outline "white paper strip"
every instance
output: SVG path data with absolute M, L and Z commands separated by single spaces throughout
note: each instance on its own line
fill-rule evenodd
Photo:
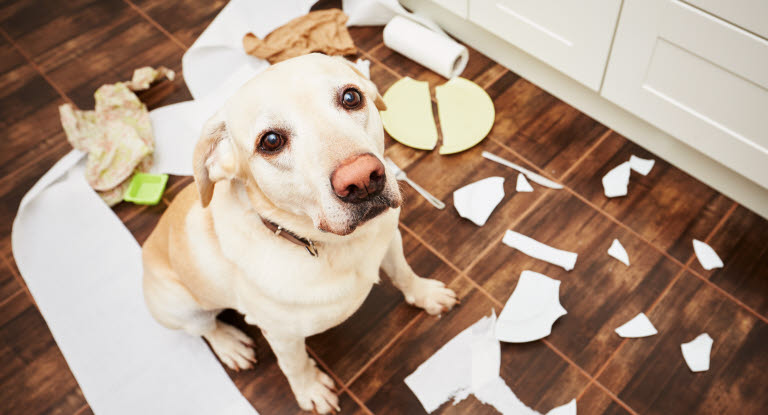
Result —
M 710 356 L 713 340 L 707 333 L 703 333 L 690 342 L 682 344 L 681 348 L 684 359 L 692 372 L 699 372 L 709 370 L 710 364 Z
M 526 270 L 522 272 L 517 285 L 505 305 L 497 321 L 495 335 L 498 340 L 516 343 L 528 342 L 538 340 L 547 336 L 551 333 L 552 326 L 557 319 L 567 313 L 560 303 L 559 298 L 560 281 L 548 277 L 538 273 Z
M 627 194 L 627 191 L 630 174 L 630 162 L 624 162 L 607 173 L 602 179 L 605 195 L 608 197 L 612 197 L 623 196 Z
M 621 326 L 615 329 L 615 332 L 620 336 L 626 338 L 638 338 L 650 336 L 657 334 L 657 331 L 646 315 L 644 313 L 640 313 L 629 321 Z
M 651 159 L 645 159 L 641 158 L 631 155 L 629 162 L 631 169 L 645 176 L 649 173 L 655 164 L 655 160 Z
M 503 238 L 502 242 L 507 245 L 520 251 L 530 256 L 553 264 L 561 267 L 568 271 L 574 268 L 577 258 L 577 254 L 572 252 L 557 249 L 539 242 L 531 238 L 511 230 L 508 230 Z
M 498 375 L 478 390 L 474 390 L 475 397 L 484 404 L 493 406 L 497 411 L 504 415 L 540 415 L 540 413 L 530 408 L 521 402 L 501 377 Z
M 610 256 L 620 261 L 627 266 L 631 265 L 630 264 L 629 258 L 626 251 L 622 245 L 617 239 L 613 239 L 612 243 L 607 252 Z
M 526 178 L 524 174 L 520 173 L 518 173 L 516 185 L 516 191 L 519 192 L 531 192 L 534 190 Z
M 465 186 L 453 192 L 454 201 L 454 205 L 460 216 L 468 219 L 479 226 L 483 226 L 493 211 L 501 201 L 505 194 L 503 185 L 505 179 L 501 177 L 489 177 Z
M 546 415 L 577 415 L 577 406 L 576 399 L 572 399 L 571 401 L 566 404 L 552 409 Z
M 722 261 L 715 251 L 707 244 L 699 240 L 693 239 L 693 247 L 696 255 L 702 267 L 706 270 L 710 270 L 716 268 L 722 268 L 724 265 Z

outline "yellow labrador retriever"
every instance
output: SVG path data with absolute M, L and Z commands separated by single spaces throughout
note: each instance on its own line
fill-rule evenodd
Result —
M 402 292 L 407 302 L 436 315 L 453 307 L 457 301 L 455 293 L 439 281 L 417 277 L 405 260 L 398 224 L 401 196 L 394 175 L 383 165 L 384 135 L 378 111 L 386 107 L 374 84 L 341 58 L 312 54 L 277 63 L 248 82 L 207 122 L 193 154 L 195 186 L 189 185 L 174 200 L 143 247 L 145 300 L 153 316 L 164 326 L 204 337 L 223 363 L 236 370 L 251 368 L 255 358 L 251 339 L 239 330 L 216 319 L 221 310 L 231 308 L 242 313 L 249 324 L 258 325 L 273 350 L 301 408 L 326 413 L 339 407 L 332 379 L 318 369 L 305 350 L 305 338 L 338 325 L 356 311 L 379 278 L 380 266 Z

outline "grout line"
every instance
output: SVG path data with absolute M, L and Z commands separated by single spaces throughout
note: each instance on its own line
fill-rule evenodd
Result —
M 0 300 L 0 309 L 1 309 L 7 304 L 11 302 L 16 297 L 24 292 L 24 288 L 19 288 L 19 289 L 4 299 Z
M 768 317 L 763 316 L 755 310 L 750 307 L 742 302 L 731 294 L 726 291 L 708 279 L 702 276 L 696 272 L 686 267 L 686 270 L 706 284 L 716 290 L 749 313 L 753 315 L 765 323 L 768 323 Z
M 84 404 L 84 405 L 77 410 L 74 414 L 74 415 L 78 415 L 82 414 L 85 410 L 89 408 L 89 404 L 87 403 Z
M 336 373 L 331 370 L 330 366 L 328 366 L 310 346 L 305 342 L 305 347 L 308 352 L 315 361 L 324 369 L 327 374 L 329 374 L 338 385 L 341 385 L 341 389 L 339 390 L 340 394 L 346 388 L 343 381 L 341 379 Z
M 609 129 L 599 137 L 594 144 L 590 146 L 588 150 L 581 156 L 560 176 L 559 181 L 562 183 L 590 154 L 614 131 L 611 129 Z
M 391 68 L 387 65 L 383 63 L 379 60 L 371 55 L 369 53 L 362 50 L 359 50 L 361 54 L 365 56 L 366 58 L 379 65 L 380 65 L 386 70 L 399 79 L 405 77 Z
M 132 1 L 128 0 L 122 0 L 142 17 L 155 27 L 168 38 L 183 50 L 185 51 L 189 48 L 186 45 L 174 36 L 152 18 L 145 13 L 142 9 L 135 5 Z
M 382 41 L 380 42 L 375 46 L 374 47 L 367 51 L 365 51 L 366 54 L 373 55 L 374 51 L 375 51 L 385 46 L 385 45 L 382 38 Z M 359 51 L 363 52 L 363 50 L 358 48 Z
M 716 225 L 710 232 L 705 239 L 704 242 L 709 243 L 714 236 L 724 225 L 729 218 L 739 205 L 735 200 L 732 205 L 726 213 L 720 220 Z M 695 255 L 691 255 L 691 260 L 692 260 Z
M 461 269 L 446 258 L 418 235 L 401 221 L 399 223 L 402 228 L 428 250 L 456 272 L 458 273 L 462 273 Z
M 500 65 L 499 66 L 504 69 L 501 73 L 494 77 L 485 84 L 482 88 L 486 90 L 492 86 L 500 79 L 509 73 L 516 75 L 518 75 L 505 67 Z M 498 66 L 498 63 L 494 61 L 494 64 L 495 62 Z

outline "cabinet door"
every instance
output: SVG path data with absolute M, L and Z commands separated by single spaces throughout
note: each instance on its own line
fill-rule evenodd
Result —
M 468 9 L 468 0 L 432 0 L 441 6 L 463 18 L 467 19 Z
M 621 2 L 617 0 L 469 0 L 469 19 L 475 23 L 537 58 L 545 62 L 593 90 L 598 91 L 602 79 Z
M 625 0 L 602 90 L 603 96 L 757 183 L 768 189 L 768 41 L 690 5 L 676 0 Z

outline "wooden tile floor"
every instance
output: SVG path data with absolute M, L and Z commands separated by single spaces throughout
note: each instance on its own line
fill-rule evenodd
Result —
M 551 336 L 531 344 L 502 344 L 502 376 L 522 401 L 542 413 L 577 397 L 580 414 L 620 413 L 641 414 L 768 414 L 768 222 L 474 50 L 464 75 L 484 87 L 494 99 L 498 118 L 489 136 L 479 147 L 451 157 L 409 149 L 388 139 L 387 154 L 407 170 L 409 176 L 447 203 L 445 211 L 435 210 L 406 185 L 401 225 L 407 257 L 417 273 L 446 282 L 463 296 L 463 305 L 437 320 L 407 305 L 387 280 L 376 286 L 360 310 L 342 325 L 308 340 L 308 350 L 341 386 L 342 413 L 423 414 L 423 410 L 402 380 L 449 339 L 492 309 L 498 313 L 526 268 L 562 280 L 561 300 L 568 313 L 556 323 Z M 4 414 L 85 414 L 92 413 L 17 271 L 10 248 L 10 228 L 22 195 L 69 148 L 58 120 L 57 106 L 68 101 L 86 109 L 92 107 L 92 93 L 99 85 L 129 78 L 134 67 L 162 64 L 181 71 L 181 56 L 226 2 L 182 0 L 11 0 L 0 3 L 0 216 L 0 412 Z M 299 413 L 287 384 L 263 338 L 252 328 L 246 328 L 257 340 L 260 363 L 254 371 L 229 374 L 245 395 L 262 414 Z M 372 61 L 372 78 L 383 92 L 400 77 L 409 76 L 438 86 L 444 79 L 383 46 L 380 27 L 351 29 L 361 56 Z M 458 217 L 452 205 L 452 190 L 491 175 L 505 176 L 507 195 L 482 229 Z M 505 229 L 514 229 L 546 243 L 580 253 L 577 267 L 570 273 L 525 256 L 499 243 Z M 628 197 L 607 199 L 602 195 L 600 177 L 631 154 L 658 160 L 647 177 L 632 174 Z M 148 209 L 122 203 L 114 209 L 141 243 L 173 197 L 191 179 L 174 177 L 162 204 Z M 533 193 L 514 192 L 515 173 L 479 157 L 486 149 L 564 183 L 567 188 L 555 191 L 536 186 Z M 685 365 L 678 346 L 707 331 L 714 339 L 710 371 L 694 374 Z M 181 75 L 175 82 L 164 82 L 140 96 L 151 108 L 191 99 Z M 660 331 L 655 337 L 631 340 L 620 339 L 612 330 L 639 312 L 645 312 Z M 691 238 L 709 242 L 725 261 L 725 268 L 704 272 L 693 255 Z M 438 413 L 495 413 L 471 397 L 456 406 L 443 406 Z M 632 266 L 628 268 L 604 254 L 613 238 L 619 238 L 631 256 Z M 221 317 L 245 327 L 235 312 Z

